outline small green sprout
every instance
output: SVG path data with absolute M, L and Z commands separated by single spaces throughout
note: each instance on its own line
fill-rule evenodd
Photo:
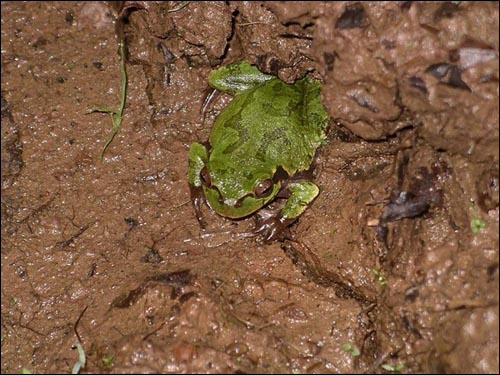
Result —
M 111 117 L 113 130 L 104 145 L 100 153 L 100 160 L 102 161 L 104 153 L 107 148 L 119 131 L 121 127 L 123 109 L 124 109 L 126 97 L 127 77 L 125 66 L 125 57 L 124 42 L 120 42 L 119 45 L 120 48 L 121 64 L 120 63 L 122 79 L 121 94 L 121 100 L 119 108 L 117 111 L 111 109 L 99 107 L 95 107 L 90 109 L 88 113 L 92 113 L 96 112 L 103 113 L 108 113 Z
M 387 364 L 382 364 L 381 366 L 384 370 L 392 372 L 400 372 L 404 367 L 404 365 L 402 364 L 398 364 L 394 365 L 386 363 Z
M 486 223 L 482 220 L 478 218 L 473 218 L 471 221 L 471 229 L 474 234 L 476 234 L 482 229 L 486 227 Z
M 472 207 L 474 211 L 474 215 L 470 222 L 470 226 L 473 233 L 476 234 L 482 229 L 486 227 L 486 225 L 485 221 L 479 218 L 479 214 L 476 206 L 472 205 Z
M 360 351 L 358 347 L 357 346 L 350 343 L 345 343 L 341 345 L 342 350 L 349 353 L 354 357 L 358 356 L 360 355 Z
M 383 276 L 381 271 L 376 269 L 371 269 L 372 273 L 377 277 L 378 281 L 381 286 L 385 286 L 387 285 L 387 281 L 384 276 Z
M 26 368 L 22 368 L 22 369 L 21 373 L 24 374 L 32 374 L 32 371 Z
M 74 365 L 72 369 L 72 374 L 78 374 L 80 370 L 84 368 L 86 363 L 86 358 L 84 350 L 81 344 L 77 343 L 73 348 L 77 347 L 78 355 L 78 360 Z
M 102 362 L 104 366 L 105 367 L 111 367 L 113 365 L 114 357 L 112 356 L 105 356 L 102 358 Z

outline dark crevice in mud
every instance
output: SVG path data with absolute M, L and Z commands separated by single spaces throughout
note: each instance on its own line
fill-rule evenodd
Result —
M 351 281 L 349 281 L 347 277 L 326 269 L 322 266 L 320 261 L 316 255 L 304 244 L 296 241 L 285 240 L 281 247 L 301 272 L 312 281 L 320 285 L 327 287 L 331 287 L 336 291 L 336 295 L 342 298 L 351 298 L 363 304 L 368 305 L 373 304 L 376 300 L 375 296 L 367 295 Z
M 127 292 L 115 298 L 111 304 L 111 307 L 118 308 L 127 308 L 132 306 L 150 289 L 155 288 L 155 283 L 160 283 L 173 286 L 173 294 L 176 288 L 181 288 L 192 283 L 194 278 L 190 270 L 183 270 L 166 273 L 163 273 L 146 277 L 138 287 Z M 179 292 L 174 293 L 172 299 L 175 299 Z
M 438 207 L 441 205 L 443 192 L 439 182 L 443 176 L 448 176 L 448 171 L 446 165 L 433 165 L 429 167 L 421 167 L 408 176 L 408 164 L 410 160 L 410 154 L 411 150 L 401 151 L 397 161 L 397 166 L 396 170 L 397 182 L 390 195 L 389 201 L 385 204 L 380 216 L 379 221 L 375 229 L 378 240 L 387 247 L 388 223 L 400 220 L 406 218 L 417 218 L 427 213 L 431 207 Z
M 344 29 L 359 28 L 368 26 L 369 20 L 368 20 L 362 3 L 360 2 L 347 5 L 344 11 L 337 21 L 335 27 L 339 29 Z

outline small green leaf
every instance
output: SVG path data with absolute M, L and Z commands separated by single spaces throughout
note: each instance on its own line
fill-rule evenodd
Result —
M 382 276 L 382 272 L 376 269 L 371 269 L 372 273 L 377 277 L 378 281 L 381 286 L 385 286 L 387 285 L 387 281 L 383 275 Z
M 404 370 L 404 365 L 402 364 L 397 364 L 395 367 L 395 371 L 400 372 L 403 368 Z
M 486 227 L 486 223 L 482 220 L 478 218 L 473 218 L 471 221 L 471 229 L 474 234 L 476 234 L 482 229 Z
M 113 365 L 114 357 L 112 356 L 106 356 L 102 358 L 102 362 L 105 367 L 111 367 Z
M 348 352 L 354 357 L 355 357 L 360 355 L 360 351 L 358 347 L 357 346 L 350 343 L 345 343 L 341 345 L 342 350 L 346 351 L 344 352 Z
M 346 350 L 346 352 L 351 350 L 352 347 L 350 343 L 345 343 L 341 345 L 341 347 L 345 352 Z
M 360 355 L 360 351 L 358 347 L 354 346 L 351 352 L 351 354 L 354 358 L 355 357 Z
M 386 363 L 387 364 L 382 364 L 381 367 L 385 370 L 391 372 L 399 372 L 404 368 L 404 364 L 398 364 L 394 365 Z

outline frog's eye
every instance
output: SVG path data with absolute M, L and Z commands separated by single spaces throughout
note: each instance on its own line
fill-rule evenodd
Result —
M 200 172 L 200 177 L 202 181 L 206 186 L 210 187 L 211 185 L 211 179 L 206 167 L 207 166 L 203 167 L 201 171 Z
M 272 179 L 266 179 L 262 181 L 256 186 L 256 187 L 254 191 L 255 196 L 258 198 L 262 198 L 268 195 L 272 192 L 272 188 L 273 184 Z

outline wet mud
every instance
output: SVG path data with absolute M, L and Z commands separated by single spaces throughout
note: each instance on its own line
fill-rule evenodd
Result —
M 1 53 L 2 289 L 2 373 L 69 373 L 78 360 L 77 343 L 87 358 L 82 372 L 111 373 L 498 373 L 499 219 L 498 2 L 133 2 L 1 2 Z M 213 121 L 232 98 L 223 93 L 201 114 L 208 90 L 207 77 L 212 68 L 243 59 L 289 83 L 307 75 L 323 82 L 322 101 L 331 119 L 326 143 L 317 154 L 313 176 L 321 193 L 281 241 L 266 243 L 260 238 L 244 236 L 255 227 L 254 218 L 227 220 L 202 207 L 207 227 L 201 228 L 196 218 L 187 181 L 189 144 L 207 141 Z M 100 159 L 99 155 L 113 128 L 110 114 L 90 112 L 93 107 L 119 108 L 121 83 L 119 42 L 124 41 L 128 84 L 121 128 Z

